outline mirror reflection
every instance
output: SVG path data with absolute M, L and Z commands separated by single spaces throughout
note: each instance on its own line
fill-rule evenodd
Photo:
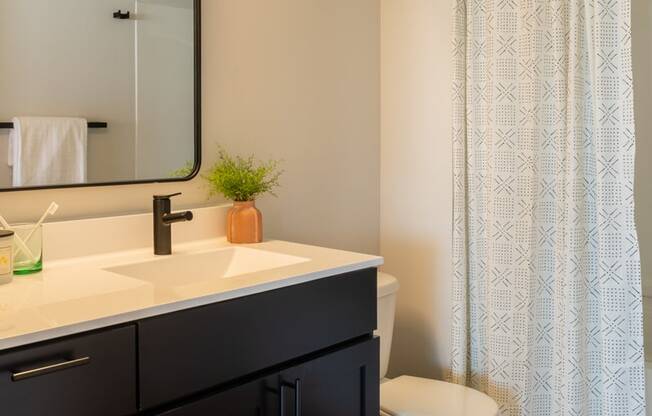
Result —
M 195 15 L 198 1 L 189 0 L 0 0 L 0 77 L 0 188 L 6 189 L 180 179 L 191 175 L 195 162 L 196 125 L 195 90 Z

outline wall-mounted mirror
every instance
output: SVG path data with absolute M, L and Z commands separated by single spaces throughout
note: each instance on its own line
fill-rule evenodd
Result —
M 199 0 L 0 0 L 0 91 L 0 190 L 8 190 L 184 180 L 194 176 L 200 164 L 200 105 Z

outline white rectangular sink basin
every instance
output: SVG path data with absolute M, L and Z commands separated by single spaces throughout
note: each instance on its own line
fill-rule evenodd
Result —
M 103 270 L 149 282 L 159 287 L 167 287 L 171 288 L 199 284 L 219 279 L 232 278 L 252 273 L 284 267 L 309 261 L 311 259 L 267 251 L 241 247 L 232 247 L 200 253 L 175 255 L 163 258 L 107 268 Z

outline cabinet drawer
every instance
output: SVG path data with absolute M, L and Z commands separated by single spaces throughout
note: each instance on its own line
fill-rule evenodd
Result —
M 376 326 L 376 269 L 367 269 L 328 278 L 154 318 L 139 322 L 140 403 L 142 409 L 148 409 L 305 355 L 372 332 Z
M 132 414 L 137 410 L 136 397 L 136 375 L 135 326 L 129 326 L 37 345 L 10 351 L 6 353 L 0 353 L 0 409 L 9 409 L 12 416 L 42 415 L 63 416 L 91 415 L 98 416 L 116 416 Z

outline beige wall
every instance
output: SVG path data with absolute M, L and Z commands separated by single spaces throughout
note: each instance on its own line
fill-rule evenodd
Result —
M 449 338 L 449 303 L 451 268 L 451 228 L 452 194 L 450 85 L 452 71 L 450 58 L 452 5 L 450 0 L 381 0 L 381 103 L 381 253 L 386 259 L 385 270 L 396 275 L 401 284 L 398 299 L 397 320 L 389 373 L 440 377 L 448 364 Z
M 211 69 L 204 86 L 208 95 L 206 117 L 210 119 L 205 132 L 207 139 L 242 153 L 254 152 L 261 157 L 283 158 L 285 171 L 278 199 L 266 198 L 261 202 L 270 234 L 294 241 L 314 243 L 372 253 L 378 251 L 379 167 L 379 5 L 378 0 L 225 0 L 211 3 L 210 38 L 205 39 L 217 52 L 206 57 L 206 65 Z
M 286 172 L 278 199 L 267 198 L 262 202 L 268 234 L 285 239 L 369 252 L 377 252 L 378 240 L 379 144 L 379 6 L 376 0 L 213 0 L 203 2 L 204 141 L 206 166 L 212 162 L 216 143 L 221 143 L 231 150 L 255 153 L 261 157 L 284 158 Z M 53 199 L 61 205 L 59 218 L 73 218 L 150 210 L 152 194 L 182 190 L 184 194 L 176 203 L 177 207 L 207 203 L 206 192 L 200 179 L 187 183 L 7 193 L 0 194 L 0 212 L 13 221 L 34 220 Z
M 652 297 L 652 32 L 650 25 L 652 21 L 652 3 L 648 0 L 633 0 L 632 4 L 633 26 L 633 61 L 635 89 L 635 110 L 637 143 L 636 170 L 636 185 L 635 189 L 636 201 L 637 227 L 641 251 L 643 287 L 645 296 Z M 647 349 L 652 348 L 648 344 Z
M 641 254 L 641 266 L 643 290 L 644 297 L 652 298 L 652 215 L 652 142 L 652 78 L 652 31 L 649 26 L 652 21 L 652 3 L 648 0 L 632 0 L 632 26 L 633 34 L 632 41 L 633 55 L 635 114 L 637 143 L 636 148 L 636 179 L 635 188 L 636 222 Z M 644 302 L 644 326 L 646 361 L 650 361 L 652 357 L 652 315 L 651 300 L 647 298 Z

